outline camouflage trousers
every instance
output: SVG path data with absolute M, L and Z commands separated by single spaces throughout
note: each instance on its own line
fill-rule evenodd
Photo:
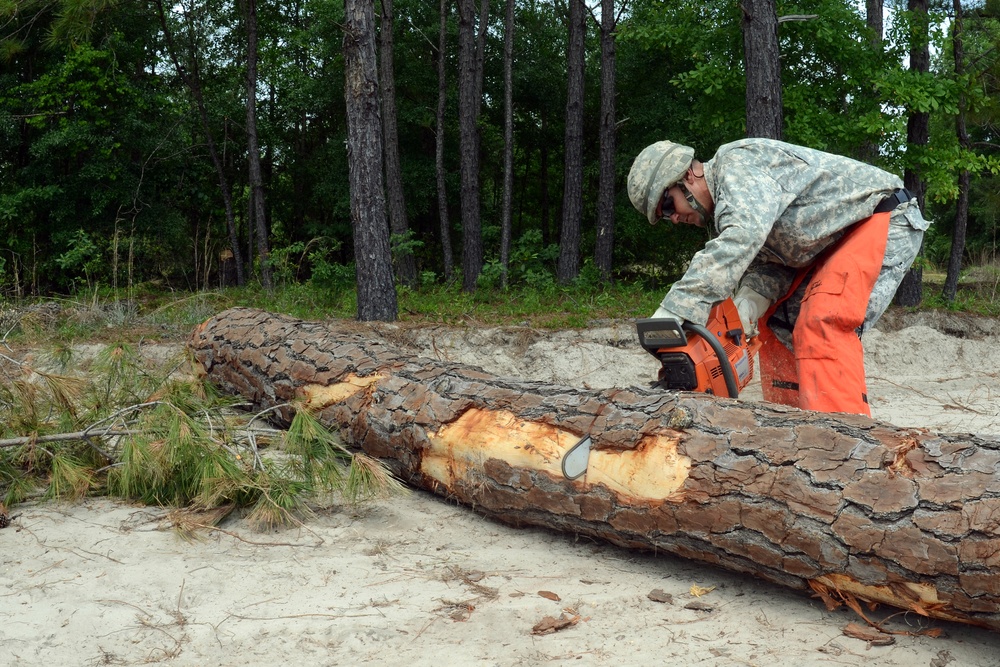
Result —
M 864 322 L 858 329 L 859 338 L 874 326 L 889 306 L 903 278 L 919 252 L 923 237 L 923 231 L 910 226 L 905 218 L 894 216 L 890 223 L 885 254 L 880 272 L 870 295 Z M 775 335 L 789 350 L 793 350 L 792 339 L 792 331 L 797 320 L 805 292 L 811 281 L 808 273 L 792 294 L 776 308 L 767 325 Z

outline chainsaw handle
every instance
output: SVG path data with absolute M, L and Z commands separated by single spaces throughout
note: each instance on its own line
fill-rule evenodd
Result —
M 720 367 L 730 398 L 738 398 L 739 390 L 737 382 L 732 365 L 720 341 L 705 326 L 686 321 L 681 325 L 685 330 L 690 331 L 699 335 L 712 347 L 718 358 Z

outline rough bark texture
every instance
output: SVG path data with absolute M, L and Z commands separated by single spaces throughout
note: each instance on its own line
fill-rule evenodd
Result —
M 781 140 L 783 135 L 783 117 L 777 13 L 775 0 L 745 0 L 741 5 L 743 12 L 742 24 L 746 78 L 746 116 L 748 137 L 761 137 Z
M 385 169 L 389 218 L 391 231 L 401 239 L 408 238 L 409 228 L 404 196 L 398 133 L 394 71 L 394 21 L 392 0 L 381 0 L 382 7 L 380 33 L 380 87 L 382 94 L 382 110 Z M 416 263 L 412 251 L 404 245 L 396 248 L 395 265 L 397 282 L 413 287 L 417 282 Z
M 866 24 L 872 32 L 870 42 L 873 48 L 881 49 L 884 35 L 884 0 L 866 0 Z
M 539 195 L 539 218 L 542 235 L 542 246 L 546 247 L 552 243 L 551 220 L 551 208 L 549 194 L 549 162 L 550 150 L 548 142 L 543 141 L 539 149 L 539 166 L 538 171 Z M 548 123 L 546 113 L 543 109 L 541 113 L 541 133 L 543 137 L 548 136 Z
M 398 306 L 393 280 L 388 225 L 382 175 L 383 154 L 375 47 L 374 13 L 372 2 L 363 0 L 346 0 L 344 42 L 345 95 L 348 131 L 347 143 L 352 223 L 354 234 L 358 312 L 359 320 L 396 320 Z
M 616 27 L 615 0 L 602 0 L 600 33 L 601 53 L 601 99 L 600 136 L 600 166 L 598 196 L 597 231 L 595 249 L 595 263 L 604 282 L 612 282 L 613 256 L 615 223 L 616 129 Z
M 513 61 L 514 23 L 514 0 L 507 0 L 505 9 L 503 53 L 504 71 L 504 136 L 503 185 L 501 225 L 501 281 L 503 288 L 508 286 L 508 269 L 512 230 L 513 188 Z
M 438 96 L 436 112 L 435 161 L 436 183 L 444 272 L 446 280 L 450 283 L 453 276 L 453 254 L 450 233 L 450 226 L 445 176 L 444 152 L 445 148 L 445 114 L 447 97 L 446 74 L 446 48 L 448 5 L 448 0 L 440 0 L 439 35 L 437 54 Z
M 884 26 L 883 16 L 884 12 L 884 0 L 866 0 L 866 24 L 870 32 L 869 43 L 873 52 L 881 56 L 883 52 Z M 875 164 L 879 156 L 879 142 L 874 139 L 868 139 L 858 148 L 857 158 L 863 161 Z M 873 83 L 869 83 L 871 93 L 875 99 L 880 99 L 880 94 Z
M 300 399 L 317 409 L 322 421 L 339 430 L 350 444 L 386 461 L 400 478 L 511 524 L 532 524 L 601 538 L 626 547 L 664 551 L 759 577 L 797 590 L 814 591 L 830 601 L 864 598 L 939 618 L 1000 630 L 1000 439 L 940 434 L 882 424 L 864 417 L 813 413 L 767 404 L 748 404 L 696 394 L 675 394 L 637 388 L 591 391 L 535 382 L 496 378 L 477 368 L 411 356 L 349 323 L 314 324 L 253 309 L 229 309 L 196 329 L 189 344 L 211 380 L 265 408 Z M 568 481 L 561 472 L 561 458 L 583 435 L 592 438 L 593 448 L 584 476 Z
M 247 50 L 246 101 L 246 127 L 248 143 L 249 181 L 251 200 L 251 218 L 255 223 L 261 282 L 266 289 L 272 289 L 272 281 L 269 257 L 269 246 L 262 174 L 256 115 L 258 40 L 257 9 L 257 0 L 247 0 L 246 9 Z
M 943 294 L 945 301 L 952 302 L 956 298 L 959 278 L 963 263 L 969 214 L 969 195 L 971 176 L 969 170 L 964 169 L 960 172 L 958 181 L 959 195 L 956 204 L 955 222 L 952 233 L 952 242 Z M 953 0 L 954 13 L 952 27 L 952 41 L 955 73 L 956 79 L 961 80 L 965 74 L 963 16 L 961 0 Z M 967 151 L 971 149 L 966 123 L 967 103 L 965 93 L 959 93 L 958 112 L 956 116 L 956 137 L 961 148 Z
M 457 0 L 459 23 L 459 123 L 462 233 L 463 237 L 463 291 L 474 292 L 483 266 L 483 253 L 480 211 L 479 164 L 479 144 L 477 123 L 480 100 L 478 95 L 475 21 L 474 0 Z
M 565 284 L 571 282 L 578 277 L 580 262 L 579 256 L 582 212 L 583 208 L 583 149 L 585 54 L 584 45 L 586 22 L 586 8 L 582 0 L 569 0 L 567 68 L 567 96 L 564 149 L 565 153 L 563 207 L 557 275 L 559 282 Z
M 929 0 L 908 0 L 908 9 L 912 16 L 910 59 L 910 70 L 923 75 L 929 71 L 930 56 L 929 49 L 929 16 L 928 12 Z M 894 301 L 897 305 L 911 307 L 919 305 L 922 299 L 922 264 L 918 260 L 907 272 L 897 290 Z M 926 147 L 929 142 L 929 113 L 912 111 L 909 116 L 907 126 L 907 145 L 917 147 Z M 921 174 L 911 165 L 904 170 L 904 186 L 917 197 L 921 210 L 924 210 L 924 201 L 925 189 Z

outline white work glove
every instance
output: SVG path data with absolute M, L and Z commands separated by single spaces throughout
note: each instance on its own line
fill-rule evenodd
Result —
M 743 285 L 736 293 L 734 300 L 742 325 L 747 336 L 754 336 L 758 334 L 758 321 L 771 305 L 770 300 L 749 287 Z
M 659 319 L 663 319 L 670 318 L 674 319 L 683 324 L 686 321 L 685 318 L 664 308 L 661 305 L 655 312 L 652 316 L 652 318 Z

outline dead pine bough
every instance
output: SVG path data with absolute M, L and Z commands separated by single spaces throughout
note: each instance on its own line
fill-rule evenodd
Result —
M 338 326 L 307 322 L 252 309 L 230 309 L 205 322 L 193 334 L 189 345 L 211 382 L 264 408 L 294 400 L 306 401 L 324 425 L 341 433 L 350 447 L 382 460 L 398 477 L 513 525 L 535 525 L 600 538 L 627 548 L 662 551 L 736 571 L 864 611 L 864 603 L 889 605 L 916 615 L 1000 629 L 1000 442 L 994 439 L 895 427 L 860 417 L 827 415 L 698 395 L 671 394 L 637 388 L 597 391 L 494 377 L 476 368 L 415 357 L 383 342 Z
M 176 527 L 185 535 L 193 529 L 214 527 L 232 511 L 245 508 L 248 523 L 258 529 L 298 523 L 311 513 L 310 504 L 319 500 L 355 502 L 399 488 L 380 462 L 348 451 L 334 433 L 322 426 L 300 403 L 274 406 L 252 415 L 238 409 L 231 397 L 221 396 L 193 374 L 177 372 L 185 360 L 172 359 L 160 368 L 150 364 L 130 345 L 119 343 L 105 346 L 85 363 L 74 363 L 75 350 L 67 348 L 22 359 L 0 354 L 0 529 L 18 517 L 8 509 L 27 499 L 40 497 L 70 499 L 97 494 L 183 509 L 174 514 Z M 269 412 L 278 410 L 289 417 L 289 428 L 279 431 L 265 424 Z

